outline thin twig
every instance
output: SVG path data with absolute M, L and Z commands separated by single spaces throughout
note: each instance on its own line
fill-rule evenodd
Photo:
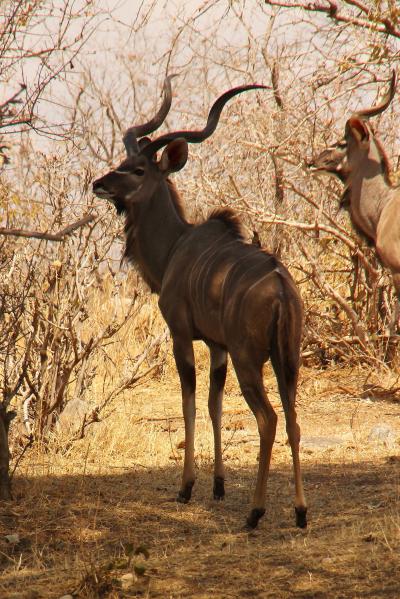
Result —
M 10 481 L 12 480 L 17 468 L 19 465 L 24 455 L 29 448 L 33 445 L 34 439 L 33 435 L 31 434 L 28 440 L 28 441 L 22 450 L 22 451 L 16 461 L 13 469 L 10 475 Z

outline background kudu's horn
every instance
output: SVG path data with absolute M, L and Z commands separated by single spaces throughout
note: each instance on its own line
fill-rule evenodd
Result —
M 353 116 L 357 117 L 366 118 L 370 118 L 379 114 L 387 108 L 391 102 L 394 96 L 396 88 L 396 73 L 393 69 L 390 83 L 390 87 L 387 93 L 379 104 L 370 108 L 358 111 Z
M 138 143 L 138 138 L 148 135 L 158 129 L 164 121 L 170 109 L 172 100 L 172 96 L 171 79 L 178 75 L 172 74 L 165 78 L 163 90 L 164 90 L 164 98 L 161 107 L 153 118 L 149 121 L 141 125 L 133 126 L 127 129 L 124 135 L 123 140 L 128 156 L 139 153 L 140 149 Z
M 245 91 L 257 89 L 272 89 L 268 86 L 254 84 L 251 85 L 245 85 L 233 88 L 222 95 L 215 101 L 209 113 L 206 126 L 201 131 L 178 131 L 165 134 L 154 140 L 143 148 L 142 153 L 149 157 L 154 155 L 158 150 L 172 141 L 178 138 L 183 138 L 190 143 L 200 143 L 211 135 L 215 130 L 218 124 L 221 112 L 226 103 L 234 96 Z

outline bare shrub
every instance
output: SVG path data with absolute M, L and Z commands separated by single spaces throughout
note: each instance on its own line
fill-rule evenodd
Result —
M 91 0 L 82 3 L 26 2 L 9 0 L 1 4 L 2 26 L 0 36 L 0 79 L 3 99 L 0 104 L 0 206 L 2 210 L 0 237 L 1 252 L 0 269 L 2 280 L 0 291 L 0 498 L 10 498 L 8 433 L 10 422 L 17 410 L 19 423 L 11 433 L 16 451 L 21 438 L 47 445 L 59 415 L 71 400 L 89 398 L 99 364 L 99 355 L 108 356 L 105 348 L 141 307 L 136 290 L 122 312 L 116 309 L 108 295 L 109 313 L 102 320 L 93 306 L 97 282 L 103 278 L 117 233 L 92 207 L 87 192 L 92 177 L 90 167 L 80 162 L 71 133 L 71 123 L 65 121 L 67 105 L 54 99 L 59 95 L 62 99 L 65 81 L 75 79 L 74 66 L 80 52 L 98 25 L 102 10 Z M 100 418 L 102 410 L 114 396 L 138 382 L 155 360 L 157 342 L 153 340 L 152 346 L 146 350 L 140 349 L 134 368 L 129 377 L 121 375 L 104 387 L 104 394 L 90 402 L 90 409 L 74 433 L 73 438 L 82 437 L 90 424 Z M 33 130 L 46 138 L 38 151 L 28 133 Z M 122 283 L 117 278 L 113 283 L 114 296 Z M 52 139 L 62 140 L 63 148 L 52 145 Z
M 15 458 L 19 447 L 30 439 L 46 447 L 61 415 L 66 409 L 73 412 L 73 423 L 64 439 L 64 450 L 74 441 L 83 437 L 89 425 L 105 417 L 107 408 L 123 390 L 135 387 L 145 377 L 159 367 L 163 360 L 163 353 L 160 349 L 165 339 L 165 333 L 153 333 L 152 323 L 143 318 L 143 297 L 135 287 L 126 288 L 127 281 L 113 271 L 112 247 L 118 232 L 90 203 L 85 187 L 86 172 L 80 173 L 82 194 L 79 202 L 69 204 L 69 197 L 73 190 L 66 184 L 65 177 L 70 168 L 70 155 L 63 157 L 39 157 L 30 175 L 36 197 L 47 197 L 48 209 L 40 215 L 41 228 L 45 230 L 63 227 L 89 211 L 93 220 L 56 243 L 42 240 L 7 237 L 3 240 L 2 263 L 3 282 L 0 293 L 1 315 L 0 338 L 0 388 L 3 406 L 12 406 L 20 414 L 12 435 Z M 142 318 L 142 327 L 148 326 L 146 341 L 131 348 L 133 355 L 126 364 L 114 364 L 112 356 L 113 346 L 122 342 L 124 331 L 135 318 Z M 108 361 L 114 366 L 115 374 L 102 382 L 101 393 L 95 392 L 98 378 L 104 379 Z M 78 400 L 85 403 L 86 409 L 82 412 L 75 408 Z M 15 215 L 9 222 L 10 227 L 14 224 Z M 14 199 L 15 205 L 24 205 Z

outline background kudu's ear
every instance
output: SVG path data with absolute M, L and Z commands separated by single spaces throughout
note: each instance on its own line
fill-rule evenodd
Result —
M 159 164 L 160 169 L 167 174 L 178 171 L 184 167 L 188 158 L 188 146 L 187 141 L 183 138 L 177 138 L 169 143 L 163 151 Z
M 369 142 L 369 132 L 366 123 L 362 120 L 356 117 L 352 117 L 347 121 L 346 128 L 346 134 L 349 133 L 355 138 L 357 142 L 362 143 Z

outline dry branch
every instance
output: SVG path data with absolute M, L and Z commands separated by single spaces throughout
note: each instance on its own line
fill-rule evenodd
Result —
M 126 390 L 134 388 L 139 382 L 158 367 L 161 365 L 161 361 L 157 360 L 152 362 L 149 367 L 142 371 L 140 369 L 144 361 L 149 359 L 152 353 L 156 350 L 168 339 L 169 333 L 166 327 L 163 332 L 149 342 L 142 353 L 136 357 L 135 363 L 132 368 L 132 373 L 127 377 L 119 381 L 118 385 L 114 387 L 112 391 L 107 395 L 103 402 L 99 405 L 98 410 L 100 412 L 113 400 Z
M 86 215 L 86 216 L 72 224 L 69 225 L 55 234 L 43 232 L 18 229 L 0 228 L 0 235 L 21 237 L 28 238 L 34 238 L 43 240 L 60 242 L 64 240 L 65 237 L 77 229 L 86 225 L 94 220 L 94 215 Z
M 266 224 L 282 225 L 293 228 L 305 231 L 313 231 L 317 233 L 321 231 L 332 235 L 344 243 L 358 257 L 365 267 L 374 277 L 378 277 L 379 273 L 369 262 L 363 253 L 354 241 L 339 231 L 339 229 L 316 221 L 313 223 L 308 223 L 285 219 L 279 216 L 268 213 L 263 213 L 259 218 L 259 222 Z
M 400 30 L 397 26 L 397 21 L 394 15 L 392 19 L 374 12 L 367 4 L 358 0 L 342 0 L 343 6 L 338 5 L 338 3 L 331 0 L 326 0 L 323 2 L 315 2 L 283 0 L 264 0 L 267 5 L 283 8 L 292 9 L 297 9 L 299 8 L 312 13 L 322 13 L 337 23 L 345 23 L 363 29 L 367 29 L 395 37 L 400 39 Z M 348 14 L 341 12 L 340 8 L 345 8 L 346 5 L 355 7 L 361 17 L 354 14 Z
M 353 326 L 354 331 L 359 338 L 362 346 L 366 349 L 369 342 L 367 333 L 364 326 L 361 324 L 358 316 L 345 299 L 323 278 L 316 262 L 304 245 L 298 239 L 297 242 L 302 252 L 311 266 L 314 280 L 318 286 L 324 290 L 327 294 L 331 296 L 334 301 L 337 302 L 349 318 Z

